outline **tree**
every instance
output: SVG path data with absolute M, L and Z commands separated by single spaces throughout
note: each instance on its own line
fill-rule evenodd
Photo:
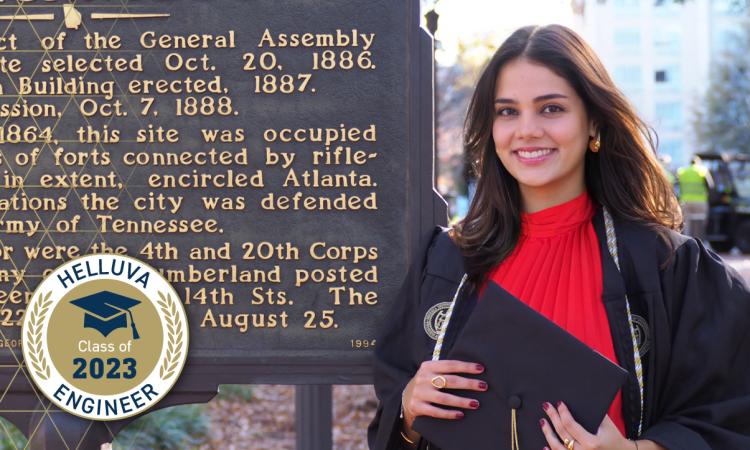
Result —
M 444 194 L 467 196 L 463 142 L 463 126 L 469 101 L 479 74 L 496 49 L 496 38 L 490 35 L 459 42 L 456 62 L 449 66 L 438 66 L 437 77 L 437 91 L 438 121 L 437 140 L 438 164 L 438 189 Z
M 694 119 L 693 123 L 700 149 L 720 152 L 735 151 L 750 153 L 750 56 L 750 25 L 746 22 L 739 33 L 714 65 L 705 94 L 694 111 Z

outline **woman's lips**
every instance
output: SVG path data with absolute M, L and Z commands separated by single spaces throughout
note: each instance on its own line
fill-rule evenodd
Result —
M 522 163 L 533 165 L 539 164 L 551 158 L 555 153 L 558 150 L 554 148 L 536 148 L 534 149 L 526 149 L 516 150 L 512 152 Z

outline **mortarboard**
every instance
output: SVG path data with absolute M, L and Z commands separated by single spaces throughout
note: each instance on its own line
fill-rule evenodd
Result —
M 71 301 L 70 303 L 85 310 L 83 328 L 93 328 L 100 332 L 103 336 L 107 336 L 114 330 L 121 328 L 127 328 L 129 318 L 133 334 L 133 339 L 139 339 L 139 335 L 136 328 L 130 308 L 142 303 L 140 301 L 108 291 L 103 291 Z
M 596 433 L 615 396 L 626 380 L 627 372 L 556 325 L 493 282 L 488 282 L 487 286 L 449 353 L 443 358 L 484 364 L 485 371 L 477 376 L 464 374 L 460 376 L 485 380 L 489 386 L 488 391 L 453 391 L 458 394 L 477 399 L 480 403 L 478 410 L 463 410 L 466 416 L 457 420 L 445 420 L 422 416 L 415 419 L 414 428 L 427 439 L 444 450 L 516 448 L 525 449 L 538 449 L 548 446 L 538 422 L 545 417 L 541 403 L 563 401 L 571 411 L 576 421 L 590 432 Z

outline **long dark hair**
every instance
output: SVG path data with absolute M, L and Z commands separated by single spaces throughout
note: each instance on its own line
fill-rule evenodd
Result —
M 494 99 L 497 75 L 507 62 L 521 57 L 542 64 L 566 80 L 581 98 L 601 137 L 601 149 L 597 154 L 587 150 L 585 158 L 585 180 L 587 191 L 594 201 L 608 208 L 614 216 L 652 226 L 666 239 L 666 229 L 679 229 L 682 223 L 680 208 L 672 188 L 656 158 L 653 131 L 639 118 L 622 93 L 617 89 L 600 60 L 584 40 L 570 29 L 560 25 L 522 27 L 515 31 L 499 48 L 482 73 L 472 97 L 466 118 L 464 144 L 466 153 L 477 177 L 476 192 L 466 217 L 453 230 L 453 238 L 467 258 L 469 280 L 480 283 L 491 269 L 511 253 L 519 238 L 521 218 L 521 198 L 518 183 L 505 168 L 496 155 L 492 132 L 494 116 Z

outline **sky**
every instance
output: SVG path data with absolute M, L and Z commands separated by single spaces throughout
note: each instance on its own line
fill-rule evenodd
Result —
M 459 40 L 471 42 L 474 38 L 489 35 L 496 43 L 496 47 L 514 30 L 524 25 L 558 23 L 575 28 L 574 17 L 570 4 L 570 0 L 437 0 L 436 10 L 439 15 L 438 28 L 436 37 L 440 42 L 440 50 L 435 54 L 439 64 L 450 65 L 455 59 Z M 423 10 L 426 11 L 432 8 L 432 0 L 422 0 Z

